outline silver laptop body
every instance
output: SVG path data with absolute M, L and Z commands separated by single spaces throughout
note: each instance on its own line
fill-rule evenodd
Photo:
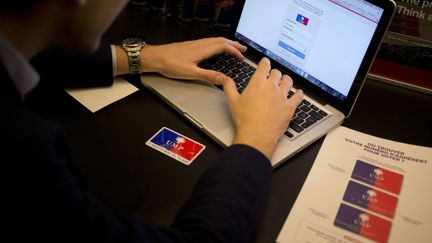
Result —
M 272 166 L 277 166 L 342 123 L 349 115 L 357 98 L 371 64 L 394 12 L 395 6 L 393 1 L 367 0 L 271 0 L 267 1 L 257 0 L 246 0 L 239 4 L 236 12 L 234 22 L 231 29 L 230 38 L 240 42 L 248 47 L 246 62 L 255 68 L 262 56 L 268 56 L 272 61 L 272 66 L 293 77 L 295 88 L 301 88 L 305 93 L 305 99 L 328 113 L 326 117 L 303 133 L 293 139 L 286 136 L 282 136 L 271 160 Z M 166 78 L 158 74 L 142 74 L 141 79 L 142 83 L 203 131 L 225 148 L 231 144 L 235 130 L 235 126 L 223 91 L 206 81 L 185 81 Z M 329 51 L 321 51 L 314 46 L 318 42 L 322 43 L 319 38 L 326 38 L 325 34 L 320 33 L 323 29 L 330 32 L 328 38 L 334 38 L 335 32 L 342 37 L 351 33 L 353 25 L 345 30 L 339 24 L 331 25 L 336 22 L 338 17 L 342 23 L 352 21 L 360 27 L 366 28 L 361 43 L 348 43 L 341 47 L 347 49 L 335 54 L 334 60 L 331 55 L 321 60 L 313 60 L 328 55 Z M 274 44 L 266 45 L 267 40 L 253 37 L 255 29 L 247 27 L 256 24 L 264 25 L 257 27 L 262 34 L 273 35 Z M 338 63 L 340 58 L 345 55 L 352 60 L 356 69 L 349 72 L 341 69 L 344 65 L 329 66 Z M 336 86 L 341 82 L 334 84 L 325 83 L 326 78 L 342 80 L 345 90 L 337 90 Z M 313 70 L 321 61 L 325 67 L 324 74 L 320 74 L 320 70 Z M 268 11 L 282 9 L 279 17 Z M 273 29 L 280 30 L 273 33 L 266 34 L 266 29 Z M 349 57 L 351 48 L 360 48 L 353 53 L 353 57 Z M 259 19 L 268 18 L 268 21 L 254 22 L 255 18 Z M 354 40 L 348 36 L 344 41 Z M 337 73 L 347 73 L 343 77 Z M 332 46 L 339 48 L 337 43 Z M 328 66 L 324 64 L 330 62 Z

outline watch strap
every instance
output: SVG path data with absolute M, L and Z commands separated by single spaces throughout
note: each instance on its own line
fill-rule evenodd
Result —
M 129 72 L 134 75 L 139 74 L 142 72 L 141 61 L 141 51 L 143 48 L 145 44 L 146 43 L 139 38 L 127 38 L 129 39 L 125 39 L 122 43 L 122 49 L 126 52 L 128 59 L 129 68 Z

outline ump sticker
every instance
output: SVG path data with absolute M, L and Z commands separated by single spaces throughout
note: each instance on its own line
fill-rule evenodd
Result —
M 364 162 L 359 160 L 357 160 L 355 167 L 352 173 L 352 178 L 376 187 L 396 194 L 400 194 L 403 179 L 403 175 L 381 168 Z
M 189 138 L 166 127 L 163 127 L 151 138 L 145 144 L 159 151 L 164 154 L 169 156 L 187 165 L 189 165 L 205 148 L 205 146 Z
M 386 243 L 388 240 L 392 224 L 391 222 L 382 218 L 375 216 L 371 214 L 357 209 L 344 204 L 341 204 L 334 222 L 335 226 L 342 228 L 351 232 L 367 238 L 380 243 Z
M 377 213 L 390 218 L 394 218 L 395 213 L 398 200 L 398 198 L 389 194 L 383 192 L 360 184 L 352 181 L 350 181 L 345 192 L 343 199 L 345 201 L 356 205 L 365 209 L 370 210 Z

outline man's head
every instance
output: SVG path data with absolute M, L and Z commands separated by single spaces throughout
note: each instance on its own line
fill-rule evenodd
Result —
M 90 52 L 95 50 L 98 46 L 101 37 L 127 2 L 127 0 L 0 0 L 0 31 L 12 40 L 19 39 L 18 41 L 24 41 L 28 38 L 34 41 L 34 45 L 38 44 L 41 50 L 54 46 L 61 46 L 74 49 L 85 52 Z

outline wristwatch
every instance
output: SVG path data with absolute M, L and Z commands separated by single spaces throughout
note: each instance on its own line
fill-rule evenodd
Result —
M 141 72 L 141 58 L 140 60 L 141 51 L 144 47 L 146 43 L 141 39 L 139 38 L 128 38 L 124 40 L 123 39 L 121 46 L 123 50 L 127 53 L 129 66 L 129 70 L 131 74 L 140 74 Z

